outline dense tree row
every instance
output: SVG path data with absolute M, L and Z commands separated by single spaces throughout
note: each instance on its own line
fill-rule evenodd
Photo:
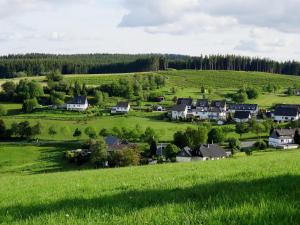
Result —
M 24 55 L 12 55 L 0 57 L 0 78 L 7 77 L 16 77 L 44 75 L 57 70 L 64 74 L 89 74 L 112 73 L 138 72 L 164 70 L 171 68 L 180 70 L 185 69 L 208 70 L 224 70 L 247 71 L 256 71 L 296 75 L 300 75 L 300 63 L 295 61 L 279 62 L 264 58 L 256 58 L 231 55 L 219 55 L 192 57 L 188 56 L 176 55 L 147 54 L 141 55 L 111 54 L 89 54 L 67 55 L 35 54 L 28 54 Z

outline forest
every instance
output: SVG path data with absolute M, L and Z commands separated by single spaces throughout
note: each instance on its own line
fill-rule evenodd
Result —
M 182 70 L 184 69 L 205 70 L 222 70 L 245 71 L 252 71 L 294 75 L 300 75 L 300 63 L 295 61 L 290 61 L 280 62 L 265 58 L 250 57 L 231 55 L 215 55 L 194 57 L 181 55 L 164 54 L 140 54 L 136 55 L 122 54 L 88 54 L 66 55 L 42 54 L 27 54 L 23 55 L 9 55 L 0 57 L 0 78 L 8 78 L 46 75 L 54 71 L 59 71 L 63 74 L 93 74 L 116 73 L 142 72 L 172 69 Z

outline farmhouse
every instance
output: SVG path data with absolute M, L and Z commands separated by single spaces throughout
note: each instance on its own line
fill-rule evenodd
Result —
M 231 113 L 235 113 L 237 111 L 248 111 L 252 114 L 250 115 L 257 115 L 258 113 L 258 105 L 256 104 L 229 104 L 228 107 L 228 111 Z
M 294 138 L 296 130 L 297 129 L 274 129 L 272 133 L 269 138 L 269 145 L 273 147 L 287 149 L 296 148 L 299 146 L 294 142 Z M 297 130 L 300 131 L 300 129 Z
M 234 121 L 238 123 L 242 123 L 247 122 L 252 118 L 251 115 L 250 111 L 235 111 L 233 118 Z
M 209 107 L 209 103 L 207 99 L 198 99 L 196 103 L 196 109 L 200 111 L 207 111 Z
M 283 122 L 294 121 L 299 119 L 300 111 L 300 105 L 277 105 L 275 108 L 275 110 L 272 115 L 274 121 L 279 122 Z
M 200 161 L 211 160 L 216 160 L 226 158 L 228 155 L 224 149 L 218 145 L 214 144 L 204 144 L 199 146 L 199 148 L 194 151 L 191 148 L 187 147 L 183 148 L 177 155 L 176 160 L 180 162 L 184 162 L 197 161 L 202 160 Z
M 84 96 L 75 96 L 72 100 L 66 103 L 66 109 L 72 111 L 85 111 L 88 107 L 88 101 L 86 97 Z
M 186 105 L 189 111 L 190 110 L 191 110 L 193 106 L 193 99 L 191 98 L 178 98 L 177 103 L 177 105 Z
M 185 119 L 187 118 L 188 110 L 188 106 L 184 104 L 182 104 L 174 106 L 171 110 L 171 116 L 173 120 Z
M 227 111 L 227 106 L 226 101 L 222 100 L 215 100 L 217 101 L 212 101 L 211 103 L 211 107 L 215 108 L 219 108 L 221 112 L 222 111 Z
M 129 113 L 130 109 L 130 104 L 127 102 L 120 102 L 114 107 L 112 107 L 111 112 L 111 114 L 125 114 Z

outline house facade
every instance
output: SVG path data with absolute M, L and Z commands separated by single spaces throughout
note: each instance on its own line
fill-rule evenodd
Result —
M 66 103 L 66 109 L 70 111 L 85 111 L 88 107 L 88 101 L 86 97 L 82 96 L 75 96 L 72 100 Z
M 232 113 L 233 114 L 237 111 L 248 111 L 252 114 L 250 115 L 257 115 L 259 110 L 259 108 L 257 104 L 229 104 L 228 107 L 228 112 Z
M 275 111 L 272 113 L 272 117 L 274 121 L 279 122 L 286 122 L 299 120 L 300 116 L 300 105 L 278 105 L 275 107 Z
M 233 118 L 233 120 L 237 123 L 243 123 L 247 122 L 252 119 L 251 112 L 249 111 L 235 111 Z
M 186 119 L 187 118 L 188 110 L 188 106 L 184 104 L 180 104 L 182 105 L 177 105 L 172 108 L 171 111 L 171 118 L 174 120 Z
M 296 148 L 299 146 L 295 144 L 294 139 L 296 129 L 274 129 L 272 132 L 272 133 L 269 138 L 269 146 L 271 146 L 277 148 L 285 148 L 283 149 L 290 148 Z
M 111 114 L 128 114 L 130 110 L 130 104 L 127 102 L 120 102 L 114 107 L 112 107 L 111 112 Z

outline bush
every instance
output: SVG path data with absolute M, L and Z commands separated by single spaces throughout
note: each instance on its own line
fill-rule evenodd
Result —
M 4 116 L 7 115 L 7 111 L 5 107 L 2 105 L 0 105 L 0 116 Z
M 29 113 L 33 112 L 34 109 L 38 107 L 38 103 L 36 98 L 32 98 L 34 99 L 29 99 L 25 100 L 23 104 L 22 109 L 24 112 Z
M 120 167 L 131 166 L 135 166 L 140 164 L 140 154 L 137 148 L 127 148 L 127 149 L 119 150 L 112 151 L 109 157 L 108 158 L 108 163 L 110 167 Z
M 228 140 L 229 148 L 233 150 L 240 150 L 240 141 L 238 139 L 234 138 L 229 138 Z
M 254 144 L 254 149 L 259 150 L 263 150 L 267 149 L 268 146 L 266 142 L 264 141 L 259 141 Z

